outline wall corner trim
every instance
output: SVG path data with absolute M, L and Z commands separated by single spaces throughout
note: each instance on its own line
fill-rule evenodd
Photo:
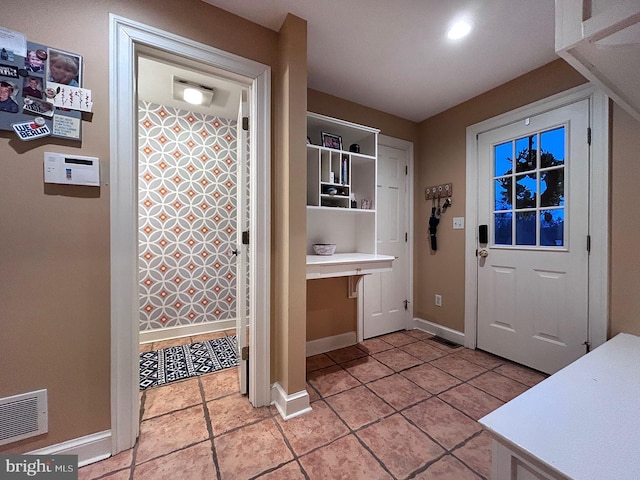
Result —
M 417 317 L 413 319 L 415 328 L 450 341 L 460 345 L 465 345 L 465 333 L 452 329 Z
M 36 455 L 78 455 L 78 466 L 81 467 L 107 458 L 111 456 L 111 430 L 106 430 L 53 445 L 29 452 L 29 454 Z
M 286 393 L 280 384 L 277 382 L 272 385 L 272 403 L 277 409 L 283 419 L 287 420 L 309 412 L 312 410 L 310 405 L 308 392 L 305 390 L 300 391 L 290 395 Z

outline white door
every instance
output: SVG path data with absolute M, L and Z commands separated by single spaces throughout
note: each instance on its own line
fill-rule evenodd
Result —
M 409 298 L 408 217 L 408 177 L 407 173 L 408 151 L 379 144 L 377 167 L 377 204 L 376 208 L 377 220 L 377 253 L 396 257 L 391 271 L 364 276 L 364 314 L 363 335 L 365 339 L 396 331 L 406 329 L 408 319 L 407 302 Z
M 248 342 L 247 333 L 249 317 L 249 309 L 247 303 L 249 296 L 247 291 L 249 271 L 248 265 L 249 257 L 249 251 L 247 242 L 243 241 L 243 232 L 248 232 L 250 222 L 249 193 L 248 182 L 249 174 L 248 169 L 249 163 L 249 140 L 248 133 L 243 127 L 243 120 L 248 114 L 248 106 L 246 102 L 247 91 L 243 90 L 239 109 L 237 125 L 237 176 L 238 180 L 237 189 L 237 244 L 234 251 L 237 260 L 236 265 L 236 333 L 238 349 L 238 364 L 239 390 L 241 394 L 248 394 L 248 359 L 243 355 L 243 351 L 248 351 Z
M 588 339 L 588 270 L 589 148 L 587 137 L 589 122 L 589 102 L 585 100 L 478 135 L 479 174 L 478 225 L 487 225 L 487 243 L 478 243 L 478 311 L 477 344 L 479 348 L 547 373 L 553 373 L 586 353 L 584 342 Z

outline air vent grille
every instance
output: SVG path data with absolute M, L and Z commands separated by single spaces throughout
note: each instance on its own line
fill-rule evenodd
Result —
M 0 445 L 6 444 L 48 432 L 47 390 L 36 391 L 0 399 Z

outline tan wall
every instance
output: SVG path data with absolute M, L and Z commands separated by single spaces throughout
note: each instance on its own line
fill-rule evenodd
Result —
M 426 120 L 419 125 L 419 135 L 420 139 L 415 167 L 414 242 L 414 316 L 460 331 L 464 331 L 464 230 L 452 230 L 452 217 L 465 217 L 466 127 L 584 83 L 585 79 L 562 60 L 557 60 Z M 441 218 L 437 233 L 438 249 L 434 254 L 429 247 L 428 222 L 431 211 L 431 201 L 424 201 L 424 187 L 449 182 L 453 184 L 453 204 Z M 442 295 L 442 307 L 435 307 L 434 294 Z
M 357 299 L 348 298 L 347 278 L 341 278 L 307 281 L 307 340 L 314 340 L 325 337 L 356 331 Z M 416 143 L 417 139 L 417 126 L 415 122 L 404 119 L 321 92 L 309 88 L 307 99 L 309 111 L 380 129 L 382 134 Z M 330 303 L 325 300 L 331 298 Z
M 0 295 L 2 333 L 0 339 L 0 397 L 46 388 L 49 394 L 49 434 L 1 447 L 0 452 L 21 453 L 97 432 L 110 429 L 110 311 L 109 188 L 94 189 L 86 187 L 42 186 L 43 151 L 59 151 L 100 157 L 104 163 L 109 160 L 109 16 L 110 12 L 273 66 L 277 53 L 277 33 L 215 8 L 199 0 L 182 0 L 178 2 L 113 0 L 108 2 L 59 0 L 53 9 L 35 0 L 3 1 L 2 26 L 25 33 L 28 39 L 82 55 L 84 60 L 84 86 L 93 90 L 94 112 L 90 121 L 83 121 L 83 144 L 50 139 L 21 142 L 10 132 L 0 132 L 0 189 L 0 273 L 3 279 Z
M 278 47 L 280 52 L 278 75 L 274 75 L 274 89 L 283 100 L 273 106 L 277 127 L 274 161 L 272 171 L 272 186 L 273 210 L 272 274 L 275 281 L 271 284 L 277 288 L 274 294 L 271 347 L 272 351 L 272 379 L 278 381 L 288 395 L 304 390 L 306 385 L 305 353 L 306 323 L 305 319 L 306 305 L 305 285 L 306 271 L 306 182 L 299 180 L 306 178 L 306 104 L 307 68 L 306 21 L 288 14 L 280 31 Z
M 640 201 L 640 123 L 614 104 L 612 114 L 610 193 L 611 200 L 610 209 L 610 337 L 622 331 L 640 336 L 640 248 L 640 214 L 637 209 Z

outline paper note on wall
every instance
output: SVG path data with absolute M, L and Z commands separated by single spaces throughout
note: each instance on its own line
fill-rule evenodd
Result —
M 91 90 L 52 82 L 47 82 L 47 96 L 56 95 L 49 99 L 57 107 L 88 112 L 92 112 L 92 101 Z

